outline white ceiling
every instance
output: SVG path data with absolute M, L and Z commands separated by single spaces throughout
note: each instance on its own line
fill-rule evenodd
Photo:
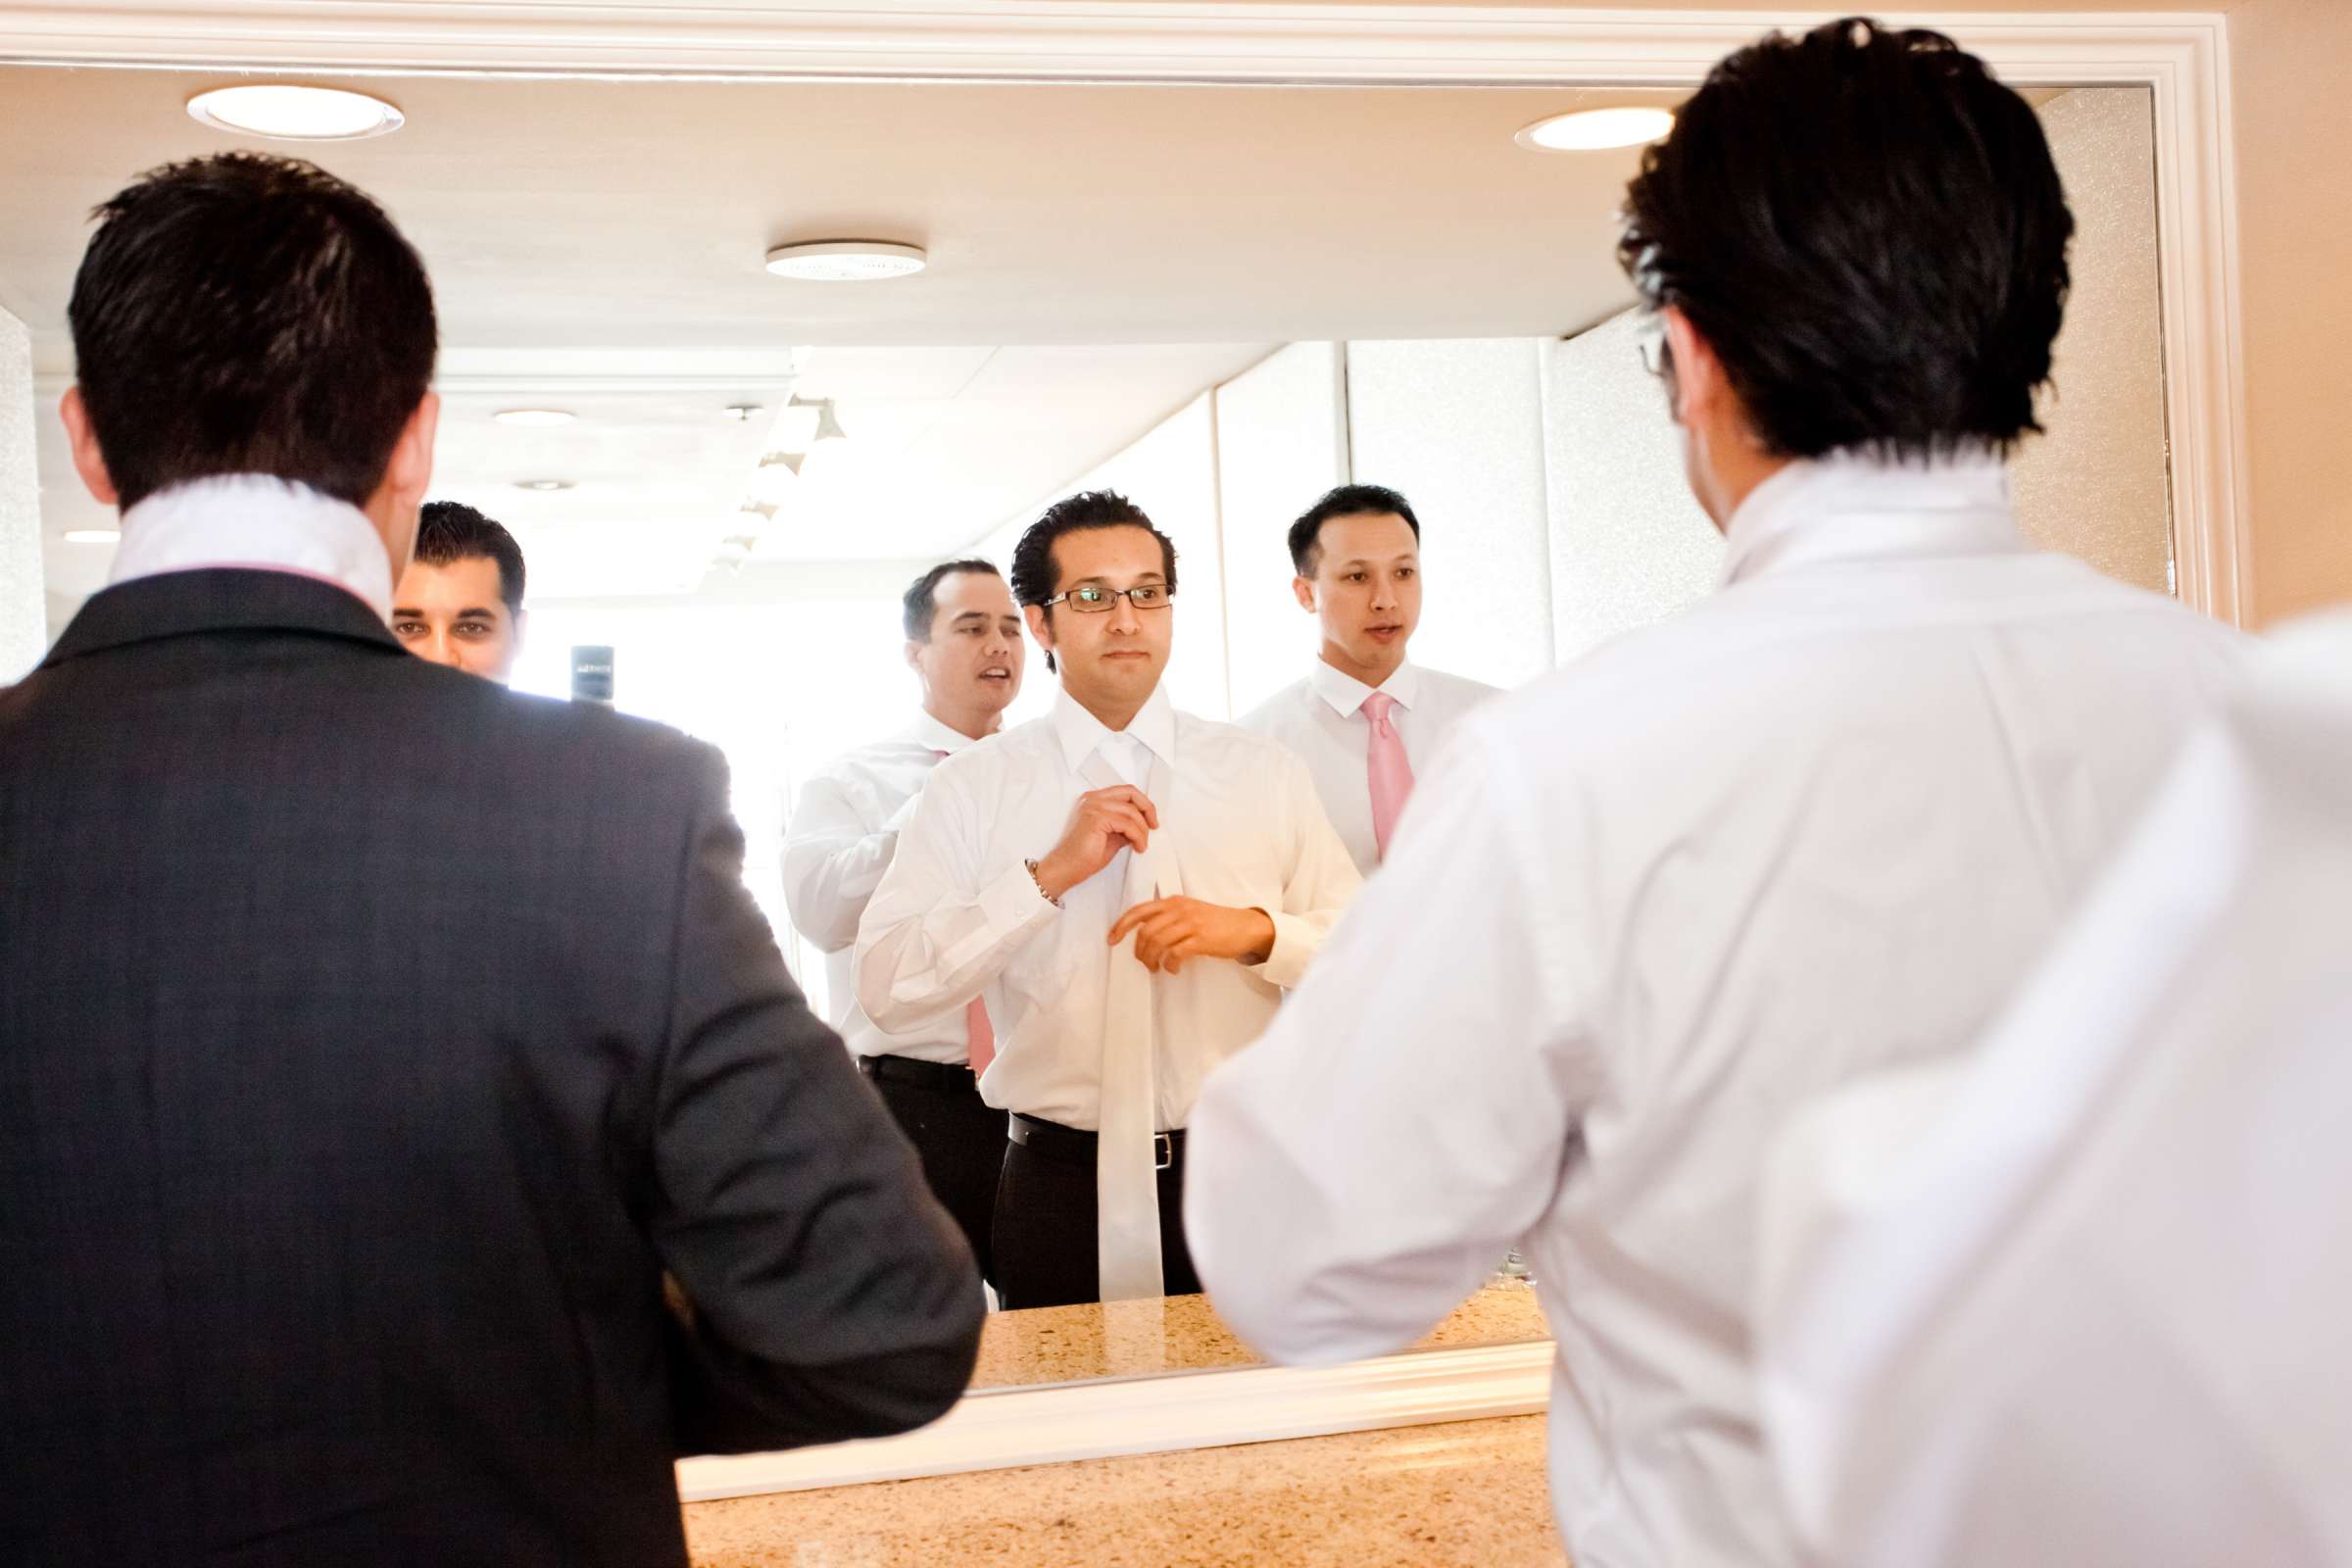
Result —
M 395 136 L 317 150 L 318 160 L 377 195 L 418 246 L 435 277 L 445 343 L 439 489 L 514 522 L 532 555 L 535 596 L 683 591 L 700 576 L 755 460 L 762 427 L 721 423 L 726 402 L 781 403 L 799 364 L 803 395 L 837 397 L 853 456 L 762 540 L 768 560 L 912 559 L 958 549 L 1282 342 L 1310 338 L 1539 335 L 1581 328 L 1630 298 L 1611 257 L 1616 206 L 1636 154 L 1537 155 L 1510 141 L 1520 124 L 1564 108 L 1660 95 L 1558 88 L 1389 89 L 612 82 L 407 77 L 372 83 L 410 117 Z M 92 207 L 144 168 L 235 144 L 186 118 L 183 101 L 220 74 L 2 68 L 0 79 L 0 302 L 30 325 L 48 393 L 71 375 L 63 311 Z M 926 244 L 932 270 L 901 283 L 831 287 L 775 280 L 760 265 L 771 243 L 848 234 Z M 45 434 L 41 454 L 52 591 L 75 599 L 102 581 L 107 550 L 57 543 L 60 530 L 101 520 L 62 466 L 62 443 Z M 560 431 L 517 431 L 488 422 L 496 408 L 550 403 L 579 411 L 581 421 Z M 522 477 L 573 478 L 577 489 L 543 497 L 513 488 Z

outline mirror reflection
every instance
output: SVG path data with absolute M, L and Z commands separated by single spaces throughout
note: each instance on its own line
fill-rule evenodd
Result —
M 727 758 L 748 887 L 802 987 L 911 1143 L 1003 1307 L 1047 1309 L 1196 1292 L 1180 1205 L 1188 1115 L 1202 1076 L 1260 1033 L 1381 856 L 1450 725 L 1479 703 L 1687 605 L 1713 585 L 1723 544 L 1682 486 L 1677 437 L 1611 252 L 1616 204 L 1640 149 L 1549 153 L 1513 139 L 1531 121 L 1569 109 L 1671 105 L 1672 95 L 1564 89 L 1356 90 L 733 85 L 419 79 L 349 83 L 398 103 L 395 132 L 306 150 L 378 198 L 418 246 L 438 288 L 442 415 L 415 561 L 395 584 L 390 628 L 412 653 L 537 696 L 607 703 L 712 742 Z M 2013 480 L 2028 531 L 2131 582 L 2165 588 L 2171 567 L 2147 95 L 2101 89 L 2034 94 L 2082 226 L 2054 390 Z M 74 373 L 64 309 L 89 208 L 144 168 L 256 139 L 188 116 L 182 75 L 0 71 L 0 178 L 36 217 L 0 234 L 0 279 L 30 331 L 37 387 L 52 402 Z M 110 577 L 112 512 L 78 490 L 64 428 L 45 419 L 39 449 L 51 633 Z M 1000 1381 L 1217 1365 L 1247 1355 L 1198 1303 L 1155 1354 L 1008 1361 Z M 1491 1303 L 1462 1333 L 1540 1333 L 1531 1308 Z

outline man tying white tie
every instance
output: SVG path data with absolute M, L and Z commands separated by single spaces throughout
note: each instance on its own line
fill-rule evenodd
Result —
M 1184 1131 L 1199 1085 L 1211 1067 L 1262 1031 L 1360 883 L 1299 760 L 1263 738 L 1176 711 L 1159 685 L 1172 643 L 1175 551 L 1140 509 L 1115 494 L 1089 491 L 1055 504 L 1023 535 L 1012 560 L 1012 590 L 1062 687 L 1052 713 L 939 764 L 920 796 L 859 927 L 855 967 L 859 1004 L 885 1030 L 992 996 L 998 1053 L 979 1082 L 986 1102 L 1011 1114 L 991 1240 L 1001 1299 L 1010 1308 L 1198 1291 L 1181 1224 Z
M 1238 722 L 1284 744 L 1306 762 L 1324 806 L 1361 873 L 1368 875 L 1388 855 L 1391 838 L 1414 781 L 1413 757 L 1430 760 L 1453 724 L 1497 690 L 1484 683 L 1410 663 L 1406 652 L 1422 612 L 1421 525 L 1406 498 L 1386 486 L 1349 483 L 1327 492 L 1288 532 L 1296 598 L 1320 623 L 1320 654 L 1308 676 L 1286 688 Z
M 984 998 L 884 1030 L 857 1005 L 851 950 L 860 918 L 896 849 L 900 830 L 938 761 L 996 732 L 1020 688 L 1025 654 L 1019 613 L 997 567 L 983 559 L 944 562 L 913 580 L 901 601 L 906 659 L 921 684 L 922 709 L 900 733 L 846 753 L 821 766 L 803 787 L 787 826 L 783 857 L 784 890 L 793 925 L 826 955 L 827 1015 L 919 1155 L 933 1192 L 964 1232 L 985 1279 L 995 1282 L 989 1236 L 1004 1149 L 1003 1118 L 981 1100 L 974 1081 L 993 1055 L 993 1026 Z

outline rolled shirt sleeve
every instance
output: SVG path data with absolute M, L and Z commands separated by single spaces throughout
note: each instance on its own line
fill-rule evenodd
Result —
M 808 940 L 828 955 L 852 946 L 863 911 L 890 863 L 904 812 L 880 830 L 869 829 L 839 780 L 821 775 L 806 784 L 794 808 L 782 854 L 784 894 L 792 924 Z
M 970 1002 L 1057 912 L 1021 860 L 991 866 L 981 864 L 977 808 L 952 769 L 943 769 L 919 797 L 899 837 L 897 850 L 859 923 L 855 968 L 858 1002 L 870 1019 L 883 1030 L 902 1030 Z
M 1363 883 L 1348 852 L 1331 823 L 1305 764 L 1287 750 L 1282 755 L 1283 794 L 1293 827 L 1291 863 L 1285 873 L 1282 908 L 1266 910 L 1277 935 L 1265 961 L 1254 970 L 1262 979 L 1286 990 L 1296 989 Z

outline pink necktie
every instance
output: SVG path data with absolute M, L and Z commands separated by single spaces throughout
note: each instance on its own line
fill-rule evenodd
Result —
M 969 1065 L 976 1078 L 986 1071 L 996 1053 L 993 1026 L 987 1011 L 984 998 L 976 997 L 967 1005 L 965 1012 Z M 935 750 L 935 759 L 944 760 L 951 754 L 943 750 Z
M 966 1019 L 970 1068 L 976 1077 L 985 1072 L 995 1054 L 993 1027 L 986 1008 L 984 998 L 975 997 L 966 1007 Z
M 1413 777 L 1403 742 L 1390 715 L 1397 701 L 1386 692 L 1375 691 L 1365 699 L 1360 709 L 1370 722 L 1372 731 L 1368 751 L 1368 778 L 1375 838 L 1380 857 L 1384 858 L 1396 821 L 1412 789 Z

